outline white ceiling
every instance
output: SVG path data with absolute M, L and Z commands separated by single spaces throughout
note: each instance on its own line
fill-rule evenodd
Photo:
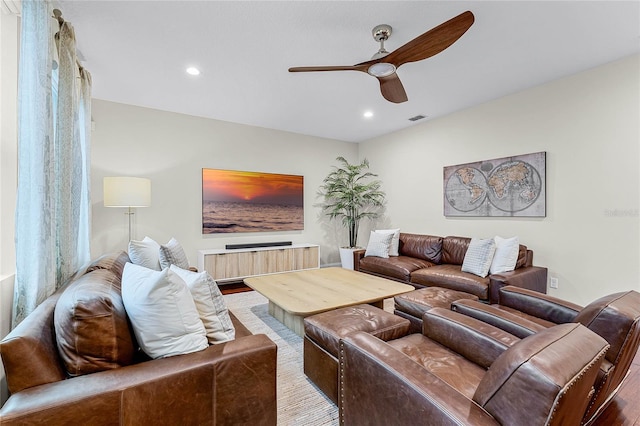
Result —
M 55 3 L 75 28 L 78 47 L 93 78 L 94 98 L 351 142 L 359 142 L 413 125 L 407 118 L 421 114 L 431 119 L 640 52 L 640 1 L 236 1 L 61 1 Z M 379 47 L 370 34 L 376 24 L 387 23 L 394 28 L 386 47 L 390 51 L 467 9 L 475 13 L 475 23 L 464 36 L 444 52 L 423 61 L 403 65 L 398 72 L 410 101 L 397 105 L 382 99 L 376 79 L 360 72 L 288 73 L 290 66 L 349 65 L 369 60 Z M 193 64 L 203 71 L 199 77 L 188 76 L 184 70 Z M 374 111 L 374 118 L 363 119 L 364 110 Z

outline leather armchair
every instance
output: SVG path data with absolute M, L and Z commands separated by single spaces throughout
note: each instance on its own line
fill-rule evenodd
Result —
M 582 423 L 589 424 L 601 413 L 615 395 L 626 377 L 640 344 L 640 293 L 633 291 L 622 292 L 609 295 L 596 300 L 585 307 L 547 295 L 517 287 L 507 286 L 499 290 L 498 304 L 488 305 L 468 300 L 460 300 L 452 303 L 452 310 L 480 320 L 523 338 L 563 323 L 580 323 L 606 340 L 611 346 L 601 367 L 595 386 L 595 391 Z
M 522 340 L 479 320 L 440 308 L 435 308 L 424 314 L 424 332 L 385 342 L 367 333 L 355 332 L 341 340 L 340 353 L 341 389 L 340 420 L 343 425 L 375 425 L 424 423 L 443 425 L 579 425 L 587 406 L 597 372 L 609 345 L 606 341 L 580 324 L 572 323 L 553 327 Z

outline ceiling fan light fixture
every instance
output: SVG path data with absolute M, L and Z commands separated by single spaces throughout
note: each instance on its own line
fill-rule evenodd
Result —
M 375 77 L 386 77 L 395 73 L 396 69 L 395 65 L 389 63 L 382 62 L 371 65 L 368 69 L 367 72 L 371 75 Z

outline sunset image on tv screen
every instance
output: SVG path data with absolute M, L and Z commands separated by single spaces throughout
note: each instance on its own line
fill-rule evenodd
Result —
M 247 232 L 304 230 L 303 193 L 303 176 L 255 172 L 211 169 L 202 169 L 202 234 Z

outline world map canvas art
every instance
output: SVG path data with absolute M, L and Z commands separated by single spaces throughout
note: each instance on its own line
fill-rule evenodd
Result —
M 303 176 L 282 174 L 214 169 L 202 169 L 202 234 L 249 232 L 290 231 L 304 229 L 303 190 Z
M 444 167 L 444 216 L 474 216 L 491 217 L 510 216 L 533 217 L 546 217 L 546 151 L 529 154 L 488 160 L 465 164 Z

